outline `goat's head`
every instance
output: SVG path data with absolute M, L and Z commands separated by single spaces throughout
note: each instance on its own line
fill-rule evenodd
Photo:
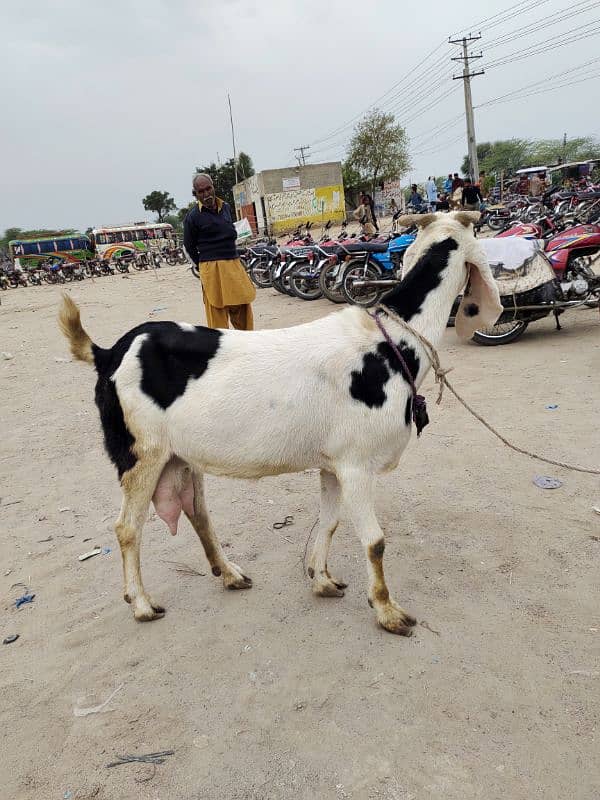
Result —
M 417 238 L 405 254 L 404 265 L 405 274 L 421 258 L 434 243 L 450 237 L 459 245 L 452 258 L 455 267 L 462 270 L 459 282 L 459 291 L 465 287 L 456 317 L 456 331 L 459 338 L 469 339 L 477 329 L 484 328 L 494 324 L 502 311 L 497 285 L 492 274 L 484 251 L 474 236 L 473 225 L 480 217 L 479 212 L 469 211 L 458 211 L 447 213 L 434 213 L 418 215 L 407 215 L 400 217 L 398 221 L 401 226 L 410 227 L 416 225 L 418 229 Z

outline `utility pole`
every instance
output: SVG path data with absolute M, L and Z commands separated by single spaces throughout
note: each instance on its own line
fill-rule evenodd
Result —
M 231 102 L 230 95 L 228 94 L 229 113 L 230 117 L 231 128 L 233 149 L 234 166 L 235 178 L 235 182 L 237 185 L 238 180 L 236 151 L 235 138 L 234 127 L 233 122 Z
M 301 156 L 295 156 L 300 166 L 300 162 L 304 167 L 306 164 L 306 160 L 305 151 L 310 150 L 310 145 L 300 146 L 301 147 L 294 148 L 294 152 L 299 152 Z
M 481 34 L 474 36 L 470 34 L 460 39 L 449 39 L 449 43 L 462 45 L 463 55 L 459 57 L 453 58 L 450 60 L 463 62 L 463 70 L 462 75 L 457 76 L 453 76 L 453 80 L 463 80 L 464 86 L 465 109 L 467 130 L 468 146 L 468 156 L 469 160 L 471 177 L 473 181 L 477 181 L 479 174 L 479 170 L 475 132 L 473 108 L 471 92 L 470 79 L 473 77 L 484 74 L 484 70 L 480 70 L 475 72 L 470 72 L 469 67 L 469 59 L 475 59 L 483 57 L 481 53 L 477 54 L 469 53 L 468 48 L 469 43 L 481 39 Z
M 233 120 L 231 102 L 229 92 L 227 96 L 228 97 L 229 111 L 231 127 L 233 150 L 234 168 L 235 184 L 239 183 L 238 182 L 237 157 L 236 152 L 235 137 Z M 235 209 L 236 215 L 236 219 L 239 220 L 240 218 L 240 213 L 237 208 Z

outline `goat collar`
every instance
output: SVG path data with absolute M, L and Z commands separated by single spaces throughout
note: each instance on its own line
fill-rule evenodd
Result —
M 425 397 L 418 393 L 413 377 L 407 364 L 399 348 L 393 340 L 384 326 L 380 319 L 380 314 L 387 314 L 387 309 L 381 305 L 375 312 L 366 311 L 378 327 L 397 358 L 404 376 L 410 386 L 412 393 L 412 420 L 416 426 L 417 436 L 420 436 L 422 430 L 429 422 Z

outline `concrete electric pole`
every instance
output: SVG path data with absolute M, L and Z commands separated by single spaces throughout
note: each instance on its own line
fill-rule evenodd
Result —
M 297 148 L 294 148 L 294 152 L 299 152 L 301 156 L 295 156 L 298 161 L 299 165 L 306 166 L 306 160 L 305 151 L 311 150 L 309 145 L 304 145 L 306 146 L 301 146 Z
M 452 59 L 454 61 L 463 61 L 463 74 L 458 76 L 453 76 L 453 80 L 463 80 L 464 86 L 465 109 L 467 130 L 468 146 L 468 154 L 470 169 L 470 176 L 473 181 L 477 181 L 479 176 L 479 170 L 475 132 L 473 108 L 471 92 L 470 79 L 473 77 L 484 74 L 484 70 L 473 72 L 469 72 L 469 59 L 474 59 L 481 58 L 483 54 L 473 54 L 468 52 L 468 43 L 479 40 L 481 35 L 474 36 L 470 35 L 459 39 L 449 39 L 449 43 L 462 45 L 463 55 Z

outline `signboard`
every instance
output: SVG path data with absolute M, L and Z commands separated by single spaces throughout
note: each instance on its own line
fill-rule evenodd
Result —
M 234 223 L 238 236 L 236 237 L 239 242 L 252 237 L 252 232 L 250 224 L 247 218 L 242 218 L 242 219 Z
M 298 176 L 288 178 L 283 178 L 282 181 L 283 191 L 295 190 L 300 188 L 300 177 Z

